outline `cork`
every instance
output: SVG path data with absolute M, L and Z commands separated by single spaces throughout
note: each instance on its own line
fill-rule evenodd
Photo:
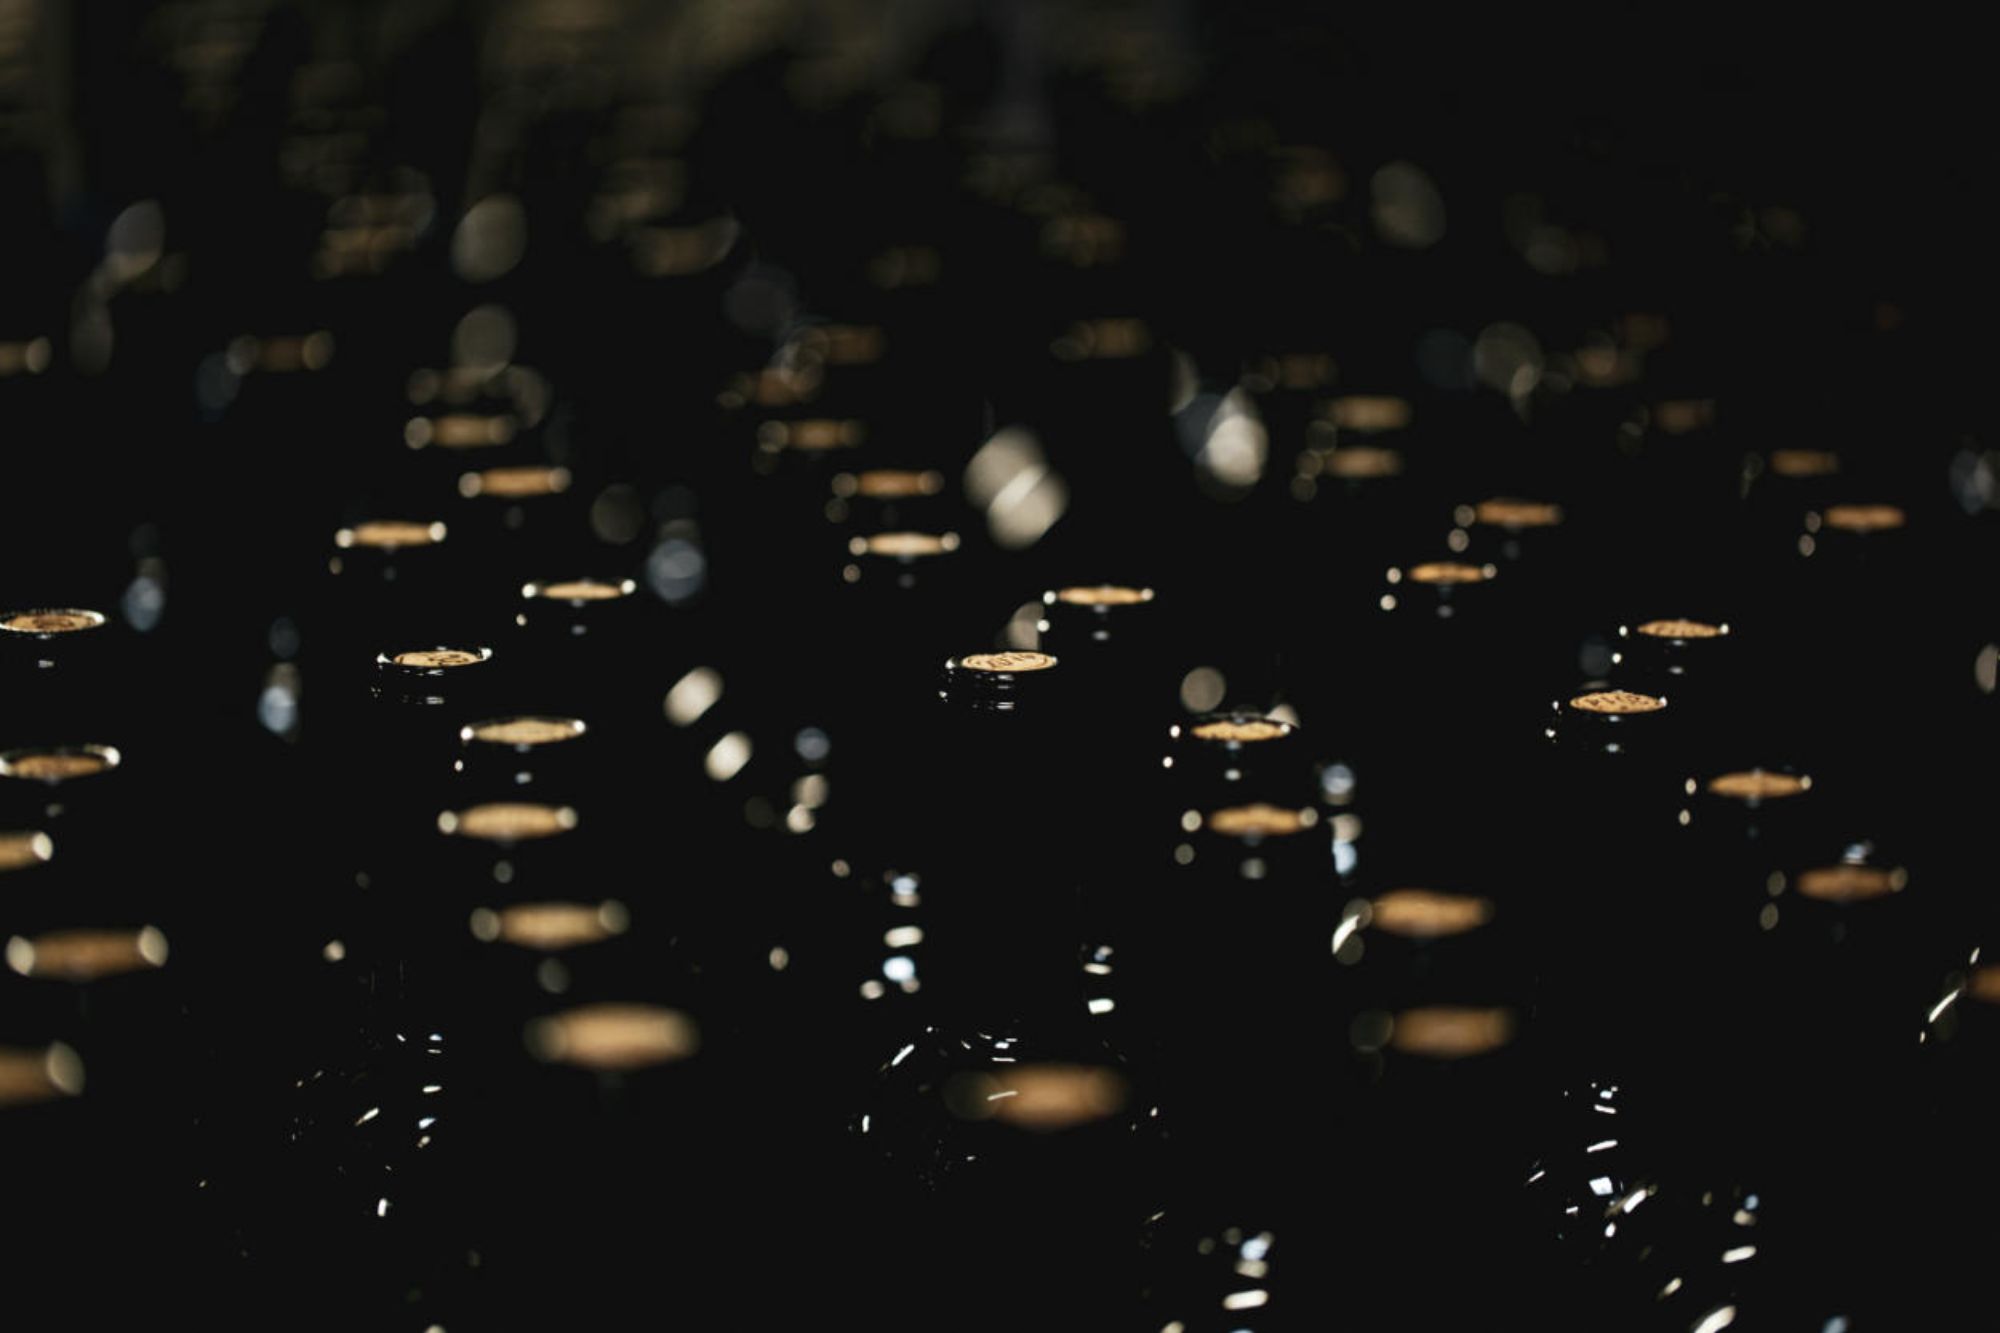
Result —
M 1839 455 L 1833 451 L 1814 449 L 1786 448 L 1772 451 L 1769 457 L 1769 468 L 1774 474 L 1789 478 L 1802 478 L 1826 476 L 1838 473 L 1842 469 Z
M 1151 588 L 1137 588 L 1115 585 L 1065 587 L 1056 591 L 1055 600 L 1064 604 L 1078 606 L 1107 606 L 1140 604 L 1152 601 L 1155 594 Z
M 1777 799 L 1797 795 L 1810 789 L 1811 779 L 1786 773 L 1752 769 L 1721 774 L 1708 780 L 1706 788 L 1711 794 L 1745 800 Z
M 43 1049 L 34 1049 L 0 1046 L 0 1108 L 31 1104 L 79 1094 L 84 1089 L 83 1064 L 74 1051 L 60 1042 Z
M 439 828 L 445 834 L 495 842 L 515 842 L 556 836 L 576 828 L 578 819 L 574 809 L 541 803 L 500 802 L 477 805 L 458 812 L 446 812 L 438 817 Z
M 53 783 L 105 773 L 119 763 L 118 753 L 108 747 L 16 751 L 0 757 L 0 775 Z
M 1726 627 L 1688 619 L 1661 619 L 1648 621 L 1636 627 L 1636 633 L 1655 638 L 1688 640 L 1693 639 L 1710 639 L 1725 636 L 1728 632 Z
M 1054 1132 L 1101 1121 L 1119 1112 L 1127 1102 L 1128 1082 L 1115 1070 L 1093 1066 L 1049 1063 L 1023 1065 L 1000 1072 L 971 1076 L 950 1086 L 949 1095 L 954 1111 L 965 1119 L 989 1119 L 1034 1132 Z
M 1887 869 L 1864 865 L 1842 864 L 1803 871 L 1796 878 L 1796 888 L 1801 895 L 1818 900 L 1842 903 L 1880 898 L 1901 891 L 1907 883 L 1907 873 L 1901 869 Z
M 1484 1054 L 1505 1047 L 1512 1039 L 1515 1019 L 1510 1009 L 1490 1007 L 1433 1006 L 1407 1010 L 1395 1016 L 1391 1039 L 1394 1049 L 1409 1054 L 1441 1059 L 1462 1058 Z
M 863 365 L 880 361 L 886 349 L 887 340 L 883 330 L 876 326 L 850 325 L 825 325 L 806 330 L 798 338 L 801 344 L 814 350 L 828 365 Z
M 566 1010 L 528 1025 L 527 1044 L 540 1060 L 608 1072 L 628 1071 L 679 1061 L 696 1053 L 699 1048 L 698 1028 L 685 1013 L 648 1004 L 600 1003 Z
M 53 841 L 44 833 L 33 831 L 0 832 L 0 872 L 22 869 L 43 864 L 53 858 Z
M 1403 398 L 1383 395 L 1349 395 L 1333 399 L 1325 408 L 1325 415 L 1342 429 L 1366 432 L 1376 432 L 1404 429 L 1410 424 L 1413 415 L 1411 404 Z
M 1840 504 L 1827 507 L 1822 514 L 1823 525 L 1833 530 L 1864 534 L 1903 528 L 1907 522 L 1906 512 L 1899 507 L 1885 504 Z
M 1494 905 L 1486 898 L 1415 888 L 1390 890 L 1372 902 L 1369 923 L 1372 928 L 1403 937 L 1417 939 L 1441 938 L 1466 933 L 1485 925 L 1494 916 Z
M 1561 525 L 1564 512 L 1559 504 L 1506 498 L 1496 498 L 1480 502 L 1474 509 L 1476 521 L 1483 525 L 1513 528 L 1548 527 Z
M 636 589 L 636 585 L 629 580 L 614 583 L 589 579 L 577 579 L 557 582 L 528 584 L 525 591 L 529 596 L 552 600 L 579 601 L 596 601 L 615 600 L 628 595 Z
M 394 549 L 435 545 L 444 540 L 446 529 L 444 523 L 403 520 L 374 520 L 360 523 L 351 528 L 344 528 L 335 533 L 335 545 L 344 549 L 358 546 L 375 549 Z
M 1047 670 L 1057 665 L 1058 659 L 1052 655 L 1031 651 L 1004 651 L 971 654 L 957 660 L 959 666 L 969 670 L 1000 673 L 1020 673 Z
M 467 497 L 488 496 L 500 499 L 530 498 L 557 494 L 567 490 L 571 482 L 571 475 L 566 468 L 549 466 L 516 466 L 493 468 L 465 474 L 460 478 L 459 487 L 461 494 Z
M 896 558 L 920 558 L 948 553 L 957 549 L 960 543 L 956 533 L 934 534 L 911 532 L 888 532 L 855 538 L 850 543 L 850 551 L 857 555 L 865 554 Z
M 33 937 L 14 936 L 5 946 L 8 966 L 21 976 L 84 982 L 163 967 L 169 952 L 166 937 L 153 926 L 136 929 L 75 929 L 52 932 Z
M 1325 457 L 1323 469 L 1328 475 L 1344 479 L 1368 479 L 1383 478 L 1399 475 L 1403 470 L 1403 457 L 1400 451 L 1378 446 L 1356 445 L 1335 448 Z
M 1964 988 L 1973 998 L 1988 1003 L 2000 1003 L 2000 966 L 1989 965 L 1979 968 L 1972 973 Z
M 764 423 L 758 431 L 760 441 L 768 445 L 810 452 L 819 452 L 856 446 L 865 439 L 866 429 L 860 421 L 832 419 L 804 419 L 789 421 L 772 421 Z
M 1668 400 L 1657 404 L 1652 411 L 1652 423 L 1665 434 L 1675 436 L 1688 434 L 1713 424 L 1715 417 L 1715 404 L 1713 399 Z
M 98 611 L 74 608 L 48 608 L 13 612 L 0 619 L 0 630 L 33 635 L 67 634 L 98 628 L 106 623 L 106 617 Z
M 507 444 L 516 436 L 516 426 L 512 417 L 504 415 L 484 415 L 468 413 L 454 413 L 434 417 L 415 419 L 428 429 L 406 430 L 406 439 L 413 434 L 437 446 L 453 449 L 489 447 Z
M 501 745 L 530 746 L 553 744 L 574 739 L 586 732 L 586 725 L 581 720 L 572 718 L 523 716 L 485 721 L 465 727 L 461 733 L 461 739 Z
M 1260 719 L 1218 719 L 1198 724 L 1191 728 L 1191 734 L 1198 739 L 1228 742 L 1250 743 L 1279 739 L 1291 734 L 1292 728 L 1287 724 L 1276 720 Z
M 1590 692 L 1571 698 L 1568 705 L 1573 709 L 1602 715 L 1621 716 L 1660 711 L 1668 706 L 1665 699 L 1630 691 L 1614 689 Z
M 516 904 L 499 910 L 481 909 L 473 915 L 473 933 L 484 941 L 501 941 L 528 949 L 552 952 L 598 943 L 624 933 L 630 921 L 622 905 L 611 901 L 600 905 L 560 902 Z
M 1427 584 L 1469 584 L 1482 582 L 1492 577 L 1492 571 L 1485 567 L 1456 562 L 1424 562 L 1409 570 L 1407 577 L 1413 582 Z
M 454 668 L 484 663 L 489 657 L 483 650 L 475 651 L 447 648 L 433 648 L 403 651 L 395 654 L 390 660 L 397 665 L 412 668 L 428 670 Z
M 940 472 L 896 469 L 873 469 L 854 474 L 845 474 L 835 479 L 835 491 L 839 493 L 873 499 L 902 499 L 935 495 L 943 491 L 944 479 Z
M 1067 360 L 1099 359 L 1104 360 L 1128 359 L 1145 354 L 1153 345 L 1151 330 L 1144 321 L 1126 316 L 1079 321 L 1053 343 L 1051 348 L 1059 358 Z
M 1286 836 L 1302 832 L 1317 824 L 1317 813 L 1310 809 L 1290 809 L 1261 803 L 1216 810 L 1207 816 L 1205 823 L 1213 832 L 1234 837 Z

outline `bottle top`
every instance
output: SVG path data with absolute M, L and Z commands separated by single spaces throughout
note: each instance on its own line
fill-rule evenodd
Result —
M 759 443 L 769 449 L 788 449 L 814 453 L 857 446 L 866 438 L 866 429 L 861 421 L 830 419 L 805 419 L 787 421 L 771 420 L 761 424 L 757 431 Z
M 528 1048 L 539 1060 L 607 1072 L 629 1071 L 684 1060 L 699 1051 L 699 1032 L 691 1017 L 679 1011 L 647 1004 L 599 1003 L 570 1009 L 529 1023 L 525 1035 Z
M 945 1104 L 961 1119 L 997 1121 L 1005 1125 L 1042 1133 L 1060 1131 L 1102 1121 L 1119 1113 L 1128 1101 L 1129 1081 L 1113 1068 L 1081 1064 L 1031 1063 L 1006 1069 L 959 1075 L 946 1086 Z
M 498 467 L 463 474 L 458 481 L 459 493 L 466 498 L 485 497 L 500 499 L 515 499 L 554 495 L 567 491 L 573 478 L 565 467 L 545 465 L 525 466 Z
M 7 941 L 5 953 L 9 969 L 22 976 L 80 982 L 163 967 L 170 953 L 165 935 L 155 927 L 145 926 L 135 929 L 75 929 L 56 931 L 33 937 L 14 936 Z
M 1347 395 L 1332 399 L 1324 409 L 1325 416 L 1341 429 L 1362 432 L 1381 432 L 1408 428 L 1413 416 L 1411 405 L 1405 398 L 1383 395 Z
M 445 540 L 447 529 L 445 523 L 405 520 L 370 520 L 335 532 L 335 545 L 342 549 L 357 547 L 386 550 L 437 545 Z
M 841 473 L 832 478 L 832 492 L 840 498 L 895 499 L 917 498 L 939 494 L 944 486 L 943 474 L 933 470 L 874 469 L 855 473 Z
M 1399 1052 L 1435 1059 L 1460 1059 L 1486 1054 L 1510 1044 L 1515 1032 L 1515 1015 L 1505 1007 L 1428 1006 L 1406 1010 L 1393 1017 L 1388 1044 Z
M 491 649 L 482 647 L 470 649 L 439 646 L 400 651 L 394 654 L 377 654 L 377 667 L 384 670 L 396 668 L 407 672 L 426 675 L 438 675 L 451 670 L 488 663 L 494 654 Z
M 1821 477 L 1837 473 L 1842 469 L 1839 455 L 1831 450 L 1783 448 L 1773 450 L 1769 456 L 1768 465 L 1771 472 L 1787 478 Z
M 1071 606 L 1097 608 L 1152 603 L 1155 598 L 1154 589 L 1108 584 L 1102 585 L 1066 587 L 1043 593 L 1044 604 L 1060 603 Z
M 521 716 L 486 720 L 467 725 L 460 730 L 460 740 L 469 743 L 474 741 L 496 745 L 533 746 L 558 743 L 575 739 L 586 733 L 587 725 L 579 719 L 547 716 Z
M 1630 631 L 1621 625 L 1620 632 L 1622 638 L 1634 632 L 1652 639 L 1675 641 L 1706 640 L 1728 636 L 1733 631 L 1727 623 L 1716 624 L 1682 618 L 1648 620 Z
M 1293 835 L 1312 829 L 1318 822 L 1318 813 L 1311 808 L 1291 809 L 1264 803 L 1257 803 L 1214 810 L 1203 821 L 1212 832 L 1231 837 L 1252 838 Z
M 471 913 L 470 928 L 475 937 L 484 942 L 501 941 L 525 948 L 551 952 L 601 942 L 625 933 L 629 925 L 629 915 L 624 905 L 612 899 L 596 905 L 564 902 L 524 903 L 498 909 L 480 908 Z
M 952 532 L 937 534 L 913 532 L 887 532 L 852 538 L 849 543 L 850 553 L 857 556 L 871 555 L 902 559 L 912 559 L 945 554 L 956 551 L 961 544 L 959 536 Z
M 1251 713 L 1238 713 L 1206 718 L 1186 727 L 1186 732 L 1195 739 L 1233 748 L 1246 744 L 1254 744 L 1282 740 L 1293 735 L 1296 729 L 1291 723 Z M 1177 738 L 1184 728 L 1176 724 L 1170 731 Z
M 1029 684 L 1044 679 L 1059 663 L 1057 656 L 1036 651 L 1019 650 L 974 653 L 948 659 L 944 665 L 941 698 L 982 708 L 1010 711 L 1032 691 L 1042 686 Z
M 528 802 L 500 802 L 476 805 L 460 811 L 444 811 L 437 818 L 438 829 L 446 835 L 491 842 L 508 843 L 558 836 L 574 829 L 579 822 L 576 811 L 570 807 Z
M 546 582 L 531 582 L 523 586 L 522 595 L 526 598 L 576 603 L 617 600 L 630 596 L 637 590 L 635 580 L 626 579 L 613 582 L 585 578 Z
M 1477 565 L 1454 561 L 1431 561 L 1418 564 L 1407 570 L 1392 569 L 1387 580 L 1394 584 L 1406 577 L 1413 583 L 1432 585 L 1478 584 L 1492 580 L 1497 574 L 1497 568 L 1491 564 Z
M 1487 898 L 1414 888 L 1401 888 L 1388 891 L 1370 903 L 1362 925 L 1391 934 L 1414 939 L 1434 939 L 1464 934 L 1483 926 L 1493 919 L 1495 906 Z
M 1785 798 L 1810 791 L 1814 780 L 1808 775 L 1751 769 L 1718 774 L 1702 784 L 1709 793 L 1753 803 L 1764 800 Z M 1687 786 L 1690 795 L 1696 788 L 1695 779 L 1689 779 Z
M 1492 498 L 1471 506 L 1459 506 L 1454 516 L 1462 527 L 1472 524 L 1518 529 L 1560 526 L 1565 519 L 1562 506 L 1552 503 L 1510 498 Z
M 101 774 L 116 768 L 123 758 L 114 747 L 99 745 L 78 746 L 21 749 L 0 753 L 0 776 L 53 783 Z
M 44 864 L 52 858 L 54 850 L 53 841 L 44 833 L 35 831 L 0 832 L 0 872 L 25 868 Z
M 0 620 L 0 632 L 43 637 L 87 631 L 103 627 L 107 618 L 99 611 L 77 608 L 38 608 L 7 613 Z
M 58 1041 L 43 1049 L 29 1049 L 0 1046 L 0 1108 L 51 1100 L 58 1097 L 80 1095 L 84 1085 L 84 1067 L 76 1052 Z
M 1836 865 L 1812 868 L 1801 872 L 1794 878 L 1794 888 L 1802 896 L 1821 901 L 1844 903 L 1879 899 L 1902 891 L 1908 884 L 1908 874 L 1902 867 L 1888 868 L 1859 864 L 1843 863 Z
M 1908 518 L 1905 510 L 1895 505 L 1875 503 L 1847 503 L 1827 506 L 1823 511 L 1815 511 L 1807 515 L 1806 525 L 1809 530 L 1818 530 L 1821 526 L 1836 531 L 1863 534 L 1900 529 L 1907 525 Z
M 436 416 L 415 416 L 407 422 L 404 431 L 405 442 L 412 450 L 434 445 L 449 449 L 467 449 L 505 445 L 515 439 L 516 423 L 513 417 L 503 414 L 448 413 Z
M 1622 689 L 1599 689 L 1578 694 L 1568 699 L 1568 707 L 1576 711 L 1610 717 L 1622 717 L 1656 712 L 1666 709 L 1668 705 L 1666 698 Z

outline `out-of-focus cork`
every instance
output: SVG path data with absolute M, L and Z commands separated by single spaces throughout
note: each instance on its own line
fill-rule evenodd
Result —
M 1372 902 L 1369 922 L 1372 928 L 1408 938 L 1430 939 L 1462 934 L 1485 925 L 1494 916 L 1494 904 L 1483 897 L 1448 893 L 1416 888 L 1390 890 Z
M 1403 471 L 1404 462 L 1402 454 L 1399 450 L 1373 445 L 1350 445 L 1334 449 L 1326 455 L 1323 465 L 1324 473 L 1334 477 L 1353 480 L 1383 478 L 1398 475 Z
M 956 533 L 934 534 L 912 532 L 889 532 L 854 538 L 849 546 L 853 554 L 865 554 L 898 558 L 913 558 L 944 554 L 956 550 L 960 544 Z
M 1055 600 L 1068 605 L 1092 606 L 1133 605 L 1152 601 L 1154 597 L 1153 589 L 1113 585 L 1064 587 L 1055 593 Z
M 1332 399 L 1324 413 L 1335 425 L 1343 429 L 1367 432 L 1398 430 L 1409 426 L 1413 414 L 1411 404 L 1403 398 L 1383 395 L 1349 395 Z
M 1901 507 L 1885 504 L 1839 504 L 1827 507 L 1822 514 L 1823 525 L 1833 530 L 1856 533 L 1870 533 L 1903 528 L 1907 522 L 1907 514 Z
M 587 727 L 582 721 L 574 718 L 544 717 L 517 717 L 491 720 L 470 725 L 464 729 L 463 738 L 486 743 L 517 746 L 554 744 L 574 739 L 583 734 Z
M 1118 1113 L 1126 1103 L 1129 1085 L 1116 1070 L 1094 1066 L 1049 1063 L 1024 1065 L 999 1073 L 975 1075 L 950 1087 L 952 1107 L 964 1119 L 993 1119 L 1016 1127 L 1038 1132 L 1060 1131 L 1104 1120 Z
M 587 579 L 576 579 L 549 583 L 530 584 L 528 590 L 532 596 L 550 600 L 585 601 L 615 600 L 624 597 L 635 589 L 630 582 L 616 583 Z
M 1907 882 L 1907 873 L 1900 868 L 1890 869 L 1863 865 L 1841 864 L 1805 870 L 1797 876 L 1795 887 L 1802 896 L 1828 902 L 1851 902 L 1881 898 L 1900 891 Z
M 0 757 L 0 775 L 52 783 L 104 773 L 117 765 L 117 752 L 101 747 L 85 749 L 63 749 L 20 751 Z
M 44 833 L 36 831 L 19 831 L 15 832 L 0 832 L 0 872 L 21 869 L 44 864 L 52 858 L 54 849 L 52 840 Z
M 1745 800 L 1777 799 L 1800 794 L 1810 789 L 1811 779 L 1791 774 L 1754 769 L 1721 774 L 1708 780 L 1706 790 L 1715 795 Z
M 1317 823 L 1317 813 L 1310 809 L 1292 809 L 1261 803 L 1218 809 L 1208 815 L 1205 822 L 1212 831 L 1227 836 L 1241 837 L 1260 836 L 1284 836 L 1303 832 Z
M 1436 561 L 1419 564 L 1409 570 L 1407 576 L 1413 582 L 1425 584 L 1470 584 L 1483 582 L 1492 577 L 1492 572 L 1487 567 L 1458 562 Z
M 1198 724 L 1191 728 L 1191 734 L 1198 739 L 1228 742 L 1260 742 L 1278 739 L 1289 735 L 1292 729 L 1287 723 L 1269 719 L 1234 719 L 1224 718 Z
M 624 933 L 630 921 L 623 905 L 613 902 L 594 905 L 577 903 L 547 902 L 514 905 L 499 910 L 481 909 L 473 914 L 472 927 L 474 935 L 487 942 L 502 941 L 524 948 L 553 952 L 601 942 Z
M 461 494 L 467 497 L 487 496 L 504 499 L 527 498 L 557 494 L 567 490 L 571 482 L 571 473 L 564 467 L 536 465 L 531 466 L 498 467 L 465 474 L 460 478 L 459 487 Z
M 75 929 L 52 932 L 33 937 L 12 937 L 5 946 L 8 967 L 23 976 L 85 982 L 165 966 L 169 950 L 165 935 L 152 926 L 133 929 Z
M 833 483 L 836 493 L 874 499 L 900 499 L 936 495 L 943 490 L 944 480 L 941 473 L 927 470 L 875 469 L 853 474 L 843 474 Z
M 527 1039 L 530 1050 L 541 1060 L 609 1072 L 629 1071 L 674 1062 L 691 1056 L 699 1050 L 699 1035 L 695 1024 L 685 1013 L 651 1004 L 603 1003 L 574 1008 L 529 1024 Z
M 441 831 L 451 835 L 495 842 L 513 842 L 553 837 L 567 832 L 576 827 L 578 820 L 575 811 L 567 807 L 539 803 L 499 802 L 473 806 L 461 811 L 443 813 L 438 820 Z
M 83 1064 L 73 1050 L 59 1042 L 45 1048 L 34 1049 L 0 1046 L 0 1108 L 31 1104 L 79 1094 L 83 1088 Z
M 1483 525 L 1519 528 L 1559 526 L 1563 520 L 1562 506 L 1553 503 L 1507 498 L 1495 498 L 1480 502 L 1474 508 L 1475 521 Z
M 1409 1054 L 1442 1059 L 1472 1057 L 1502 1048 L 1512 1040 L 1515 1018 L 1509 1009 L 1492 1007 L 1433 1006 L 1407 1010 L 1395 1016 L 1391 1039 L 1394 1049 Z
M 1803 478 L 1831 475 L 1839 472 L 1841 467 L 1839 455 L 1833 451 L 1814 449 L 1785 448 L 1772 451 L 1769 457 L 1769 468 L 1774 474 L 1789 478 Z
M 444 540 L 446 529 L 444 523 L 401 520 L 374 520 L 360 523 L 351 528 L 343 528 L 335 534 L 335 544 L 343 549 L 357 546 L 378 549 L 393 549 L 434 545 Z

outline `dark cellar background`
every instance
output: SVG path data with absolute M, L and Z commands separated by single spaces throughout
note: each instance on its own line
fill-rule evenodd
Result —
M 1963 31 L 1722 16 L 1223 3 L 0 0 L 0 1150 L 18 1230 L 0 1262 L 25 1327 L 97 1327 L 146 1313 L 246 1326 L 469 1330 L 568 1323 L 764 1328 L 815 1316 L 913 1328 L 1410 1328 L 1531 1319 L 1552 1328 L 1910 1329 L 1987 1304 L 1991 1219 L 1953 1214 L 2000 1183 L 1989 1127 L 2000 973 L 1979 963 L 1991 930 L 1997 511 L 1986 53 Z

